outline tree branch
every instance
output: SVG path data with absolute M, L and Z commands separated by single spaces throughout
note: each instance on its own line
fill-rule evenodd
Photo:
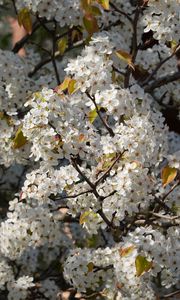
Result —
M 81 176 L 88 184 L 91 188 L 92 190 L 92 191 L 97 198 L 100 198 L 100 196 L 96 190 L 96 187 L 87 177 L 81 170 L 78 165 L 77 166 L 76 160 L 75 158 L 71 158 L 71 161 L 73 166 L 76 170 Z
M 132 20 L 133 32 L 132 38 L 131 51 L 130 53 L 132 57 L 132 63 L 134 63 L 137 55 L 138 50 L 137 37 L 137 28 L 140 12 L 141 14 L 141 8 L 138 4 L 135 11 L 133 22 Z M 127 88 L 129 87 L 129 82 L 132 71 L 132 67 L 128 65 L 124 80 L 124 87 Z
M 16 7 L 15 0 L 12 0 L 12 5 L 13 3 L 14 10 L 16 14 L 17 16 L 18 14 L 18 12 Z
M 180 71 L 178 71 L 170 75 L 165 75 L 158 79 L 157 79 L 150 84 L 146 87 L 144 88 L 145 92 L 149 93 L 153 91 L 155 89 L 162 86 L 174 81 L 179 80 L 180 78 Z
M 97 212 L 108 226 L 108 227 L 113 228 L 115 228 L 115 226 L 112 221 L 113 220 L 110 221 L 106 216 L 102 210 L 103 209 L 98 210 Z
M 35 22 L 32 27 L 32 33 L 30 34 L 25 35 L 24 37 L 15 44 L 12 50 L 13 53 L 18 53 L 21 48 L 23 48 L 23 47 L 25 44 L 29 39 L 36 31 L 38 29 L 41 27 L 41 26 L 42 25 L 37 22 Z
M 73 158 L 71 158 L 71 160 L 72 164 L 77 171 L 82 177 L 89 185 L 92 189 L 92 192 L 98 200 L 102 202 L 102 200 L 105 199 L 101 196 L 99 194 L 96 189 L 96 185 L 91 182 L 83 172 L 82 172 L 77 164 L 75 159 Z M 112 221 L 109 220 L 104 213 L 102 209 L 102 208 L 97 211 L 97 212 L 101 217 L 107 225 L 107 226 L 111 228 L 115 228 L 115 227 Z

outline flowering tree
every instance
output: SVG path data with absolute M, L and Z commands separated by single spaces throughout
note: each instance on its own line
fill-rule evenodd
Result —
M 179 228 L 180 205 L 179 194 L 180 139 L 178 134 L 168 128 L 165 111 L 174 110 L 174 123 L 178 122 L 180 70 L 178 64 L 180 53 L 179 35 L 180 23 L 180 0 L 111 0 L 19 0 L 7 1 L 0 0 L 0 33 L 2 37 L 0 55 L 0 148 L 2 208 L 0 230 L 0 299 L 17 300 L 51 300 L 62 299 L 63 291 L 69 291 L 72 300 L 78 291 L 86 299 L 111 299 L 136 300 L 175 299 L 179 294 L 180 259 Z M 14 16 L 26 33 L 11 49 L 9 32 L 7 26 L 6 15 Z M 17 54 L 22 49 L 23 56 Z

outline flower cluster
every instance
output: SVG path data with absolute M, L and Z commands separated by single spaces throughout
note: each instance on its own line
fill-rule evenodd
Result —
M 81 19 L 80 2 L 79 0 L 64 0 L 60 3 L 56 0 L 50 1 L 48 0 L 44 1 L 22 0 L 24 1 L 18 0 L 17 1 L 17 7 L 19 10 L 25 7 L 27 7 L 34 13 L 38 13 L 40 17 L 46 17 L 48 20 L 54 18 L 59 23 L 61 27 L 73 25 L 78 25 L 81 23 Z M 67 14 L 67 10 L 71 10 L 71 14 Z
M 171 3 L 167 0 L 161 0 L 157 1 L 155 0 L 152 0 L 148 1 L 148 7 L 145 14 L 143 20 L 142 18 L 142 23 L 145 27 L 144 31 L 147 32 L 150 30 L 154 31 L 154 37 L 158 40 L 162 41 L 169 40 L 169 41 L 174 40 L 178 41 L 179 37 L 179 29 L 180 31 L 179 22 L 179 0 L 171 0 Z
M 76 291 L 88 298 L 116 300 L 156 300 L 178 292 L 180 271 L 179 250 L 179 182 L 180 156 L 179 135 L 166 125 L 167 110 L 172 109 L 178 116 L 179 86 L 178 45 L 179 13 L 178 0 L 148 0 L 141 1 L 75 0 L 52 1 L 14 0 L 14 7 L 20 22 L 29 33 L 14 46 L 13 51 L 0 49 L 0 157 L 2 197 L 9 195 L 8 201 L 4 198 L 0 219 L 0 298 L 9 300 L 46 299 L 56 300 L 61 297 L 62 291 L 68 290 L 72 297 Z M 26 49 L 24 58 L 15 53 L 18 47 Z M 11 191 L 7 194 L 3 193 L 4 188 Z

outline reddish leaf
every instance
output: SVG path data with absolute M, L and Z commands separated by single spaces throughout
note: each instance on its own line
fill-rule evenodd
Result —
M 90 35 L 91 35 L 99 30 L 98 24 L 96 19 L 92 14 L 88 13 L 87 12 L 83 18 L 83 23 L 85 28 Z

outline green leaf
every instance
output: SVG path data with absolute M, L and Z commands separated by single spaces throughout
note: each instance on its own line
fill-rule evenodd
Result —
M 101 11 L 100 10 L 97 6 L 92 6 L 91 9 L 91 13 L 96 16 L 98 16 L 102 15 Z
M 176 168 L 172 168 L 172 167 L 167 166 L 163 168 L 161 173 L 161 177 L 163 185 L 163 187 L 164 187 L 170 183 L 174 180 L 177 174 L 177 170 Z
M 26 136 L 25 138 L 22 131 L 22 129 L 20 126 L 19 129 L 17 131 L 13 140 L 13 147 L 14 149 L 18 149 L 24 146 L 27 142 Z
M 88 236 L 90 237 L 86 239 L 86 246 L 89 248 L 95 248 L 98 242 L 98 236 L 96 235 L 91 235 L 93 236 Z
M 99 29 L 97 21 L 95 17 L 90 13 L 86 13 L 83 18 L 83 23 L 85 28 L 90 35 L 91 35 L 96 32 L 100 30 Z
M 66 37 L 64 37 L 58 41 L 58 48 L 60 55 L 63 55 L 65 51 L 66 50 L 68 45 L 68 41 Z
M 152 267 L 153 263 L 152 261 L 148 261 L 146 258 L 146 257 L 139 255 L 136 257 L 135 264 L 136 270 L 136 274 L 138 277 L 142 275 L 144 272 L 148 272 Z
M 25 30 L 26 30 L 28 34 L 31 34 L 32 32 L 32 22 L 30 12 L 28 8 L 25 7 L 21 9 L 18 14 L 18 22 L 20 26 L 23 26 Z

